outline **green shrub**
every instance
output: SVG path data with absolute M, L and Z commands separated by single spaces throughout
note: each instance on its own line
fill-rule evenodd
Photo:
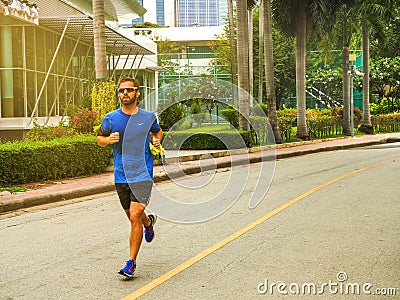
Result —
M 184 106 L 179 103 L 176 103 L 172 105 L 166 104 L 164 105 L 160 104 L 159 110 L 161 113 L 159 116 L 159 121 L 160 125 L 163 129 L 164 130 L 169 130 L 177 123 L 184 118 L 185 114 L 185 110 Z
M 270 127 L 268 118 L 265 116 L 251 116 L 250 119 L 252 127 L 252 131 L 253 129 L 255 136 L 254 134 L 255 143 L 260 146 L 271 144 L 272 141 L 268 141 L 268 131 Z
M 398 99 L 390 97 L 385 97 L 378 102 L 380 103 L 370 103 L 370 113 L 373 115 L 384 114 L 392 112 L 400 111 L 400 99 Z
M 201 126 L 204 121 L 206 117 L 206 116 L 202 111 L 201 106 L 197 103 L 196 102 L 192 104 L 190 109 L 190 113 L 193 118 L 194 122 L 198 123 L 197 124 L 197 126 L 201 127 Z
M 193 124 L 193 121 L 188 119 L 184 120 L 183 119 L 180 125 L 179 123 L 178 129 L 180 130 L 184 130 L 192 128 Z
M 189 150 L 220 149 L 236 149 L 248 146 L 252 143 L 252 135 L 250 131 L 244 131 L 240 132 L 234 131 L 217 132 L 212 134 L 206 133 L 195 133 L 172 131 L 166 133 L 163 142 L 163 147 L 168 150 Z
M 34 120 L 33 123 L 34 127 L 28 131 L 26 138 L 25 139 L 29 141 L 47 141 L 56 139 L 67 136 L 72 137 L 74 133 L 73 129 L 69 127 L 65 126 L 61 121 L 57 126 L 43 126 L 38 124 L 36 120 Z
M 360 109 L 356 107 L 354 107 L 354 126 L 357 127 L 361 124 L 362 120 L 362 113 Z M 340 119 L 340 122 L 343 122 L 343 108 L 341 107 L 342 108 L 337 108 L 336 111 L 335 111 Z
M 17 184 L 42 181 L 47 180 L 54 180 L 79 176 L 84 176 L 103 172 L 110 163 L 112 155 L 112 151 L 109 147 L 103 148 L 98 146 L 94 136 L 81 136 L 67 137 L 49 141 L 28 142 L 30 141 L 10 142 L 0 144 L 0 159 L 2 163 L 0 167 L 0 186 L 8 186 Z
M 258 103 L 260 104 L 257 104 L 252 107 L 251 108 L 251 115 L 255 116 L 264 117 L 268 116 L 268 109 L 267 105 L 263 103 Z
M 68 126 L 73 129 L 74 133 L 84 134 L 88 134 L 93 133 L 94 123 L 96 120 L 98 114 L 96 111 L 88 109 L 89 108 L 76 108 L 70 113 Z
M 226 108 L 221 110 L 220 111 L 220 112 L 225 119 L 235 128 L 239 128 L 239 113 L 236 109 L 232 108 Z
M 284 108 L 286 109 L 278 110 L 277 113 L 278 123 L 281 136 L 282 140 L 288 142 L 291 140 L 292 136 L 292 130 L 297 124 L 296 125 L 297 117 L 297 109 L 295 108 Z
M 377 115 L 371 116 L 371 122 L 374 128 L 374 132 L 377 133 L 398 132 L 400 132 L 400 113 L 390 113 L 392 114 L 381 115 Z

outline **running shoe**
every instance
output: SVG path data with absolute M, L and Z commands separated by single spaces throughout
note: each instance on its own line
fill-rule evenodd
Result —
M 146 227 L 144 227 L 144 233 L 146 242 L 150 243 L 153 239 L 155 234 L 154 231 L 153 226 L 155 225 L 157 218 L 157 216 L 152 214 L 149 214 L 148 217 L 150 220 L 150 226 Z
M 133 277 L 136 267 L 136 263 L 135 265 L 134 260 L 128 260 L 124 268 L 120 269 L 118 273 L 125 276 L 130 278 Z

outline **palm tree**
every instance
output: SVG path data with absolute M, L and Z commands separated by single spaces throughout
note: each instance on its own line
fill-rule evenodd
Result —
M 297 3 L 296 30 L 296 84 L 297 106 L 297 137 L 304 140 L 309 139 L 307 128 L 306 119 L 306 55 L 307 33 L 307 24 L 306 1 L 300 0 Z
M 235 40 L 235 27 L 234 22 L 233 5 L 232 0 L 227 0 L 228 4 L 229 33 L 230 47 L 230 57 L 231 73 L 233 88 L 233 105 L 236 106 L 237 104 L 237 85 L 238 87 L 237 70 L 236 57 L 237 57 L 236 53 L 237 53 L 236 49 Z
M 249 118 L 250 112 L 250 84 L 249 61 L 249 36 L 248 11 L 247 9 L 248 5 L 247 0 L 236 0 L 237 22 L 237 45 L 238 67 L 239 103 L 239 126 L 240 130 L 250 130 Z
M 343 130 L 345 135 L 351 135 L 353 129 L 350 124 L 350 83 L 348 75 L 349 55 L 349 45 L 354 29 L 361 25 L 362 29 L 363 70 L 364 74 L 363 81 L 363 123 L 359 130 L 366 133 L 372 134 L 373 130 L 371 122 L 369 103 L 369 98 L 370 94 L 369 87 L 369 63 L 370 59 L 369 52 L 369 31 L 372 30 L 375 32 L 375 37 L 383 43 L 385 39 L 384 34 L 384 28 L 382 25 L 382 19 L 391 17 L 392 8 L 395 6 L 396 0 L 357 0 L 355 1 L 349 1 L 343 5 L 338 16 L 339 23 L 341 26 L 340 38 L 341 37 L 343 46 L 342 59 L 343 85 Z
M 93 10 L 93 17 L 94 39 L 94 45 L 95 63 L 96 79 L 100 81 L 106 80 L 108 76 L 107 67 L 106 45 L 105 24 L 104 4 L 104 0 L 93 0 L 92 4 Z
M 249 46 L 248 44 L 249 50 L 249 63 L 248 61 L 249 67 L 249 75 L 250 91 L 250 95 L 252 99 L 254 94 L 253 88 L 254 90 L 254 69 L 253 65 L 254 61 L 253 48 L 253 31 L 254 27 L 253 22 L 253 7 L 248 5 L 248 34 Z
M 362 26 L 362 39 L 363 61 L 363 70 L 364 74 L 363 81 L 363 117 L 362 124 L 359 129 L 359 131 L 369 134 L 373 134 L 373 127 L 371 122 L 370 107 L 370 91 L 369 86 L 370 63 L 369 45 L 370 47 L 369 36 L 370 30 L 374 32 L 376 37 L 383 44 L 385 43 L 384 28 L 383 24 L 388 22 L 381 22 L 385 19 L 389 20 L 396 17 L 393 13 L 399 1 L 393 0 L 368 0 L 366 1 L 359 1 L 357 13 L 360 17 Z
M 362 124 L 359 129 L 359 131 L 369 134 L 373 134 L 373 128 L 371 120 L 370 109 L 370 90 L 369 86 L 370 66 L 369 61 L 370 63 L 369 44 L 369 34 L 367 26 L 363 24 L 362 27 L 362 33 L 363 65 L 363 70 L 364 74 L 363 81 L 363 117 Z
M 352 25 L 351 21 L 354 16 L 354 11 L 352 7 L 355 3 L 345 3 L 341 8 L 338 13 L 338 26 L 340 27 L 338 39 L 342 47 L 342 73 L 343 83 L 342 87 L 343 95 L 343 134 L 348 136 L 352 135 L 353 129 L 351 128 L 350 107 L 350 78 L 348 74 L 349 70 L 350 57 L 349 56 L 349 48 L 350 42 L 354 28 Z
M 274 74 L 273 51 L 272 28 L 272 23 L 271 4 L 270 0 L 261 0 L 260 7 L 263 14 L 259 16 L 263 21 L 260 30 L 263 34 L 265 68 L 266 86 L 266 92 L 268 112 L 268 116 L 274 135 L 276 144 L 281 144 L 282 140 L 279 129 L 276 108 L 276 99 L 275 95 Z M 260 61 L 261 59 L 261 52 L 260 54 Z M 260 85 L 262 85 L 260 80 Z
M 258 103 L 262 103 L 263 95 L 263 83 L 262 85 L 263 79 L 263 65 L 264 41 L 263 18 L 264 20 L 263 14 L 264 16 L 263 7 L 263 3 L 262 5 L 263 0 L 260 0 L 259 11 L 259 15 L 258 13 L 259 19 L 259 46 L 258 44 L 259 49 L 258 68 Z
M 305 67 L 306 57 L 307 31 L 309 20 L 307 16 L 307 12 L 308 0 L 292 0 L 288 1 L 280 0 L 272 0 L 271 4 L 275 22 L 282 32 L 290 36 L 295 36 L 296 40 L 296 85 L 297 107 L 297 137 L 301 139 L 309 139 L 306 122 L 306 92 L 305 88 L 306 76 L 306 65 Z
M 346 0 L 327 1 L 315 0 L 272 0 L 272 9 L 275 21 L 280 29 L 285 33 L 296 38 L 296 85 L 297 107 L 297 137 L 304 140 L 309 139 L 307 130 L 306 117 L 306 48 L 307 42 L 311 29 L 315 28 L 320 31 L 329 31 L 329 28 L 332 26 L 335 15 L 338 9 Z

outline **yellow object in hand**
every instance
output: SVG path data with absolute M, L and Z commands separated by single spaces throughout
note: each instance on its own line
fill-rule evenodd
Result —
M 165 150 L 162 146 L 161 144 L 159 148 L 156 148 L 150 141 L 150 148 L 151 152 L 156 159 L 158 156 L 162 156 L 165 155 Z

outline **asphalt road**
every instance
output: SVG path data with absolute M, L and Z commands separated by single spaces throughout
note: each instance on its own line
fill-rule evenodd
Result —
M 1 238 L 0 257 L 0 299 L 135 299 L 206 299 L 398 299 L 400 294 L 400 143 L 302 156 L 278 161 L 275 165 L 271 162 L 198 175 L 185 179 L 158 185 L 153 196 L 154 209 L 162 216 L 156 224 L 156 238 L 151 244 L 143 243 L 137 264 L 137 274 L 133 280 L 126 280 L 116 273 L 127 259 L 129 225 L 115 194 L 97 199 L 30 213 L 0 221 Z M 258 191 L 256 198 L 266 194 L 255 208 L 248 209 L 254 190 Z M 171 212 L 171 204 L 174 199 L 186 214 Z

